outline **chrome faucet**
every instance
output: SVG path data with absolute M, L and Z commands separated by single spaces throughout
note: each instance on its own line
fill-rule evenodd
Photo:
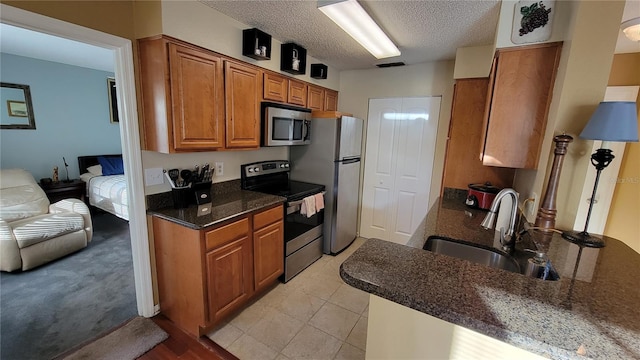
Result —
M 515 242 L 514 232 L 518 206 L 518 194 L 512 188 L 505 188 L 498 193 L 493 201 L 490 209 L 483 221 L 482 220 L 481 226 L 486 229 L 493 229 L 499 204 L 505 196 L 510 195 L 512 196 L 512 204 L 510 216 L 510 221 L 508 229 L 505 231 L 504 227 L 500 227 L 500 241 L 504 249 L 510 249 L 514 246 Z

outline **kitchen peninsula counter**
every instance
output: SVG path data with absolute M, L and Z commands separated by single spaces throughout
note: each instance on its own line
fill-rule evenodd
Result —
M 286 198 L 278 196 L 245 190 L 241 189 L 239 180 L 220 183 L 213 183 L 211 189 L 211 202 L 198 206 L 194 204 L 190 205 L 186 208 L 174 209 L 171 192 L 147 196 L 148 214 L 176 223 L 195 230 L 201 230 L 221 223 L 227 220 L 284 202 Z
M 533 241 L 546 252 L 560 277 L 559 281 L 545 281 L 422 250 L 423 243 L 429 235 L 438 235 L 491 245 L 495 243 L 493 230 L 484 230 L 479 226 L 486 212 L 467 208 L 459 197 L 446 195 L 437 201 L 406 246 L 377 239 L 369 239 L 341 265 L 340 274 L 347 284 L 447 322 L 464 327 L 541 356 L 560 359 L 585 359 L 640 358 L 640 255 L 619 240 L 605 237 L 606 247 L 599 249 L 583 248 L 578 259 L 579 247 L 562 239 L 558 233 L 547 237 L 531 230 L 522 237 Z M 585 352 L 584 356 L 578 354 L 579 350 Z

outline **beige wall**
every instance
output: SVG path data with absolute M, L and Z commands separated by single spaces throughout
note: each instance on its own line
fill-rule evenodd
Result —
M 439 195 L 442 178 L 447 133 L 449 124 L 454 82 L 453 77 L 454 61 L 442 61 L 391 68 L 363 70 L 343 71 L 341 75 L 339 109 L 366 120 L 368 113 L 368 101 L 372 98 L 387 98 L 429 96 L 442 96 L 436 146 L 436 151 L 430 191 L 430 204 L 432 204 Z
M 627 143 L 618 178 L 618 182 L 616 186 L 604 234 L 621 240 L 636 251 L 640 253 L 640 206 L 640 143 Z M 609 79 L 609 86 L 619 86 L 640 85 L 640 53 L 624 54 L 615 55 Z M 637 100 L 639 123 L 640 127 L 640 95 Z
M 556 227 L 560 229 L 572 229 L 580 199 L 587 168 L 591 166 L 589 159 L 591 142 L 579 139 L 579 135 L 598 103 L 603 99 L 608 79 L 624 4 L 620 1 L 582 1 L 574 2 L 569 22 L 570 26 L 564 43 L 545 135 L 540 158 L 537 170 L 517 170 L 514 186 L 524 199 L 534 193 L 541 195 L 548 180 L 550 166 L 553 159 L 553 136 L 565 132 L 574 137 L 574 142 L 570 144 L 562 170 L 557 198 L 557 211 Z
M 495 45 L 488 45 L 486 46 L 457 48 L 455 61 L 454 76 L 455 79 L 477 78 L 484 78 L 489 77 L 493 61 L 495 50 Z

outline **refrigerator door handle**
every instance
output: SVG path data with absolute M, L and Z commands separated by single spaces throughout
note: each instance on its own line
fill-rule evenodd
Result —
M 355 157 L 357 158 L 352 158 L 344 159 L 337 162 L 339 162 L 343 164 L 348 164 L 355 163 L 360 161 L 360 157 Z

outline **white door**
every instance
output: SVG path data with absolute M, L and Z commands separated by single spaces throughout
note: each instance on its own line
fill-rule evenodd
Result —
M 369 103 L 369 112 L 367 126 L 366 148 L 360 235 L 367 238 L 373 237 L 404 244 L 408 241 L 428 211 L 429 193 L 435 150 L 437 128 L 441 98 L 437 97 L 413 98 L 371 99 Z
M 603 234 L 605 227 L 618 176 L 624 153 L 626 143 L 622 142 L 610 142 L 608 147 L 612 152 L 615 157 L 608 167 L 602 170 L 588 227 L 587 232 L 594 234 Z M 596 171 L 595 167 L 590 165 L 587 171 L 578 210 L 574 224 L 574 230 L 579 231 L 585 230 L 584 228 L 585 224 L 596 175 Z M 611 86 L 606 89 L 605 97 L 603 101 L 630 101 L 635 102 L 638 96 L 639 86 Z M 595 140 L 592 145 L 591 154 L 601 147 L 602 141 Z

